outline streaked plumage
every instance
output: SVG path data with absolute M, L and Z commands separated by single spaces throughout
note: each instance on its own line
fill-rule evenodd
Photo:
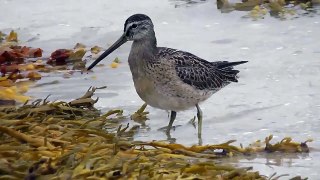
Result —
M 209 62 L 190 53 L 174 49 L 163 47 L 157 47 L 156 39 L 152 21 L 148 16 L 141 14 L 135 14 L 127 19 L 124 26 L 124 32 L 120 39 L 116 42 L 93 63 L 89 66 L 88 70 L 92 68 L 101 60 L 127 41 L 131 40 L 133 41 L 128 60 L 134 83 L 137 92 L 141 99 L 145 101 L 148 105 L 158 108 L 171 111 L 170 123 L 167 130 L 169 131 L 172 125 L 176 115 L 176 111 L 186 110 L 192 107 L 197 107 L 198 125 L 198 132 L 201 136 L 201 125 L 202 113 L 198 104 L 207 99 L 213 94 L 232 82 L 237 82 L 237 74 L 240 72 L 232 67 L 248 61 L 231 62 L 223 61 Z
M 174 60 L 175 64 L 174 65 L 178 75 L 184 83 L 186 83 L 200 90 L 211 90 L 216 92 L 231 82 L 238 82 L 236 76 L 239 71 L 237 70 L 233 70 L 233 66 L 244 63 L 245 61 L 236 62 L 220 61 L 213 62 L 209 62 L 194 55 L 190 53 L 169 48 L 159 48 L 159 56 L 164 59 Z

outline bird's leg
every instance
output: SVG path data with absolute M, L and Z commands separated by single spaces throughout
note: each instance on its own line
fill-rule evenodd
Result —
M 198 138 L 200 138 L 201 140 L 202 126 L 202 112 L 198 104 L 196 104 L 197 111 L 198 125 Z
M 166 133 L 170 133 L 170 131 L 173 127 L 175 130 L 175 128 L 180 126 L 181 125 L 173 126 L 173 123 L 176 117 L 176 113 L 177 115 L 176 111 L 171 111 L 170 116 L 170 121 L 168 125 L 168 126 L 163 127 L 157 130 L 159 130 L 164 131 L 165 129 Z
M 167 128 L 167 132 L 170 132 L 171 129 L 174 121 L 176 117 L 176 113 L 177 114 L 175 111 L 171 111 L 170 120 L 170 121 Z

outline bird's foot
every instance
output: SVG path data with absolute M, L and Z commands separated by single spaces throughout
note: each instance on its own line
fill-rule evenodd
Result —
M 175 131 L 176 128 L 182 126 L 180 125 L 175 125 L 177 126 L 172 126 L 171 128 L 168 126 L 163 127 L 158 129 L 158 131 L 164 131 L 169 132 L 171 129 Z

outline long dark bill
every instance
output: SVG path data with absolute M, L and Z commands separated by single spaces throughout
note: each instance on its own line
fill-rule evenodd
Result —
M 126 42 L 127 42 L 127 40 L 125 36 L 125 34 L 123 34 L 115 43 L 102 54 L 86 69 L 89 70 L 91 69 L 102 60 L 111 53 L 119 47 Z

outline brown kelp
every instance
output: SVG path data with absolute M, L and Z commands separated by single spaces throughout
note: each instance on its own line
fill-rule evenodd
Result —
M 122 110 L 118 109 L 111 110 L 103 114 L 93 106 L 99 100 L 91 98 L 98 88 L 92 87 L 81 97 L 69 102 L 50 102 L 46 99 L 39 99 L 21 106 L 8 106 L 0 108 L 0 179 L 90 179 L 223 179 L 269 179 L 248 167 L 237 167 L 222 162 L 217 159 L 258 154 L 262 153 L 285 152 L 295 153 L 310 152 L 306 142 L 300 143 L 293 142 L 290 138 L 285 138 L 281 141 L 274 144 L 270 142 L 272 136 L 267 137 L 264 141 L 257 141 L 246 147 L 232 145 L 234 140 L 219 144 L 202 146 L 196 145 L 190 147 L 179 144 L 171 144 L 160 141 L 142 142 L 133 140 L 133 136 L 138 132 L 139 126 L 122 125 L 123 120 L 130 118 L 124 116 Z M 145 104 L 130 117 L 140 122 L 146 119 Z M 280 176 L 272 176 L 271 179 L 276 179 Z M 294 178 L 301 179 L 299 176 Z

